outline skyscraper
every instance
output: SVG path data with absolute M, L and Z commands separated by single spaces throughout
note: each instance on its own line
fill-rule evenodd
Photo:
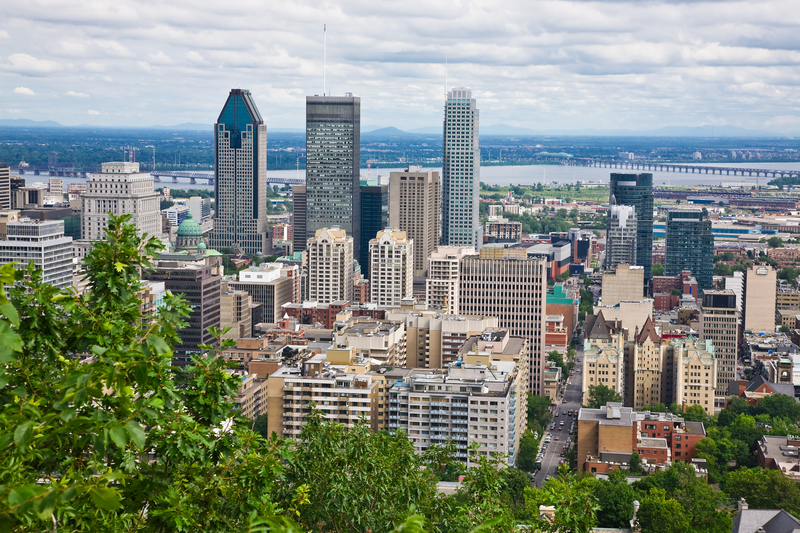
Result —
M 376 238 L 377 234 L 389 225 L 389 193 L 387 185 L 381 185 L 374 181 L 363 180 L 360 185 L 361 195 L 361 235 L 360 254 L 357 258 L 363 275 L 365 279 L 370 279 L 370 241 Z
M 621 264 L 636 265 L 636 257 L 637 220 L 635 206 L 611 205 L 607 226 L 607 235 L 605 268 L 610 270 Z
M 472 247 L 478 250 L 482 243 L 482 229 L 479 222 L 479 192 L 480 170 L 479 131 L 479 111 L 469 89 L 458 86 L 448 93 L 445 106 L 443 156 L 442 197 L 442 227 L 441 244 L 447 246 Z
M 306 189 L 306 185 L 294 185 L 292 188 L 292 198 L 293 212 L 292 216 L 293 234 L 293 252 L 301 252 L 305 250 L 307 242 L 306 227 L 306 219 L 307 215 L 306 204 L 307 199 Z
M 0 209 L 11 209 L 11 191 L 10 168 L 6 163 L 0 163 Z
M 369 241 L 370 270 L 371 274 L 370 285 L 371 302 L 383 306 L 399 306 L 402 299 L 413 297 L 413 287 L 414 243 L 405 232 L 390 227 L 377 233 L 376 237 Z
M 306 193 L 307 201 L 306 234 L 310 239 L 321 228 L 339 227 L 353 238 L 354 257 L 358 258 L 361 243 L 360 158 L 360 98 L 348 93 L 343 97 L 327 96 L 306 97 Z
M 736 304 L 736 294 L 731 290 L 705 290 L 703 296 L 700 317 L 700 341 L 711 340 L 714 347 L 714 354 L 718 361 L 718 368 L 715 394 L 724 407 L 724 400 L 728 393 L 728 384 L 736 378 L 738 327 L 739 319 Z
M 644 274 L 645 284 L 649 285 L 652 275 L 653 210 L 652 174 L 648 173 L 634 174 L 626 174 L 612 173 L 610 179 L 610 194 L 609 201 L 610 205 L 623 205 L 634 206 L 637 219 L 636 260 L 636 265 L 644 267 Z
M 435 251 L 439 241 L 440 226 L 441 184 L 438 172 L 429 171 L 423 172 L 419 166 L 411 166 L 404 172 L 394 172 L 390 173 L 389 194 L 389 226 L 404 230 L 414 242 L 414 278 L 425 278 L 428 267 L 428 258 Z
M 775 320 L 777 292 L 777 271 L 770 265 L 756 263 L 744 271 L 743 312 L 743 330 L 753 332 L 775 332 Z
M 265 251 L 267 235 L 266 180 L 267 164 L 267 129 L 249 91 L 241 89 L 232 89 L 215 125 L 215 221 L 211 239 L 211 248 L 228 248 L 235 244 L 245 253 L 252 254 Z
M 679 276 L 683 270 L 690 270 L 698 283 L 698 290 L 712 289 L 713 249 L 714 239 L 711 229 L 711 220 L 705 220 L 700 210 L 669 211 L 666 227 L 665 276 Z

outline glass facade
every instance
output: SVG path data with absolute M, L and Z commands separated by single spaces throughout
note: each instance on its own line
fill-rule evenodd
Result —
M 653 183 L 652 173 L 630 174 L 612 173 L 610 177 L 610 204 L 634 206 L 637 218 L 636 255 L 636 265 L 644 267 L 645 275 L 645 284 L 649 285 L 652 275 L 653 212 L 654 202 L 652 183 Z
M 375 182 L 361 181 L 361 241 L 358 259 L 363 277 L 369 280 L 369 240 L 376 238 L 377 233 L 387 227 L 389 218 L 388 213 L 389 203 L 388 185 L 379 185 Z
M 697 281 L 699 290 L 711 289 L 713 272 L 713 249 L 714 239 L 711 229 L 711 220 L 703 220 L 702 211 L 672 211 L 668 213 L 665 256 L 665 276 L 677 276 L 684 270 L 689 270 Z

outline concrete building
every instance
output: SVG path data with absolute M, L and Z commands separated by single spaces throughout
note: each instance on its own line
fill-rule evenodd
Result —
M 499 242 L 520 242 L 522 234 L 522 224 L 519 222 L 514 222 L 510 221 L 506 218 L 499 218 L 495 220 L 488 220 L 484 226 L 484 236 L 493 238 Z
M 760 332 L 775 332 L 775 326 L 777 272 L 768 264 L 755 264 L 745 271 L 743 298 L 743 327 L 745 331 Z
M 529 257 L 526 250 L 521 248 L 484 248 L 479 255 L 463 257 L 459 267 L 459 313 L 467 315 L 496 316 L 500 327 L 509 329 L 510 335 L 529 338 L 531 346 L 531 361 L 529 389 L 533 394 L 543 394 L 544 349 L 547 283 L 546 278 L 547 263 L 543 258 Z
M 653 177 L 651 173 L 630 174 L 612 173 L 610 177 L 610 183 L 609 204 L 634 206 L 637 218 L 636 259 L 636 265 L 644 268 L 644 281 L 649 284 L 652 273 L 653 214 L 654 199 L 652 187 L 653 183 Z
M 678 210 L 668 212 L 666 228 L 665 275 L 670 276 L 680 275 L 682 271 L 690 271 L 697 281 L 700 290 L 712 289 L 712 279 L 714 248 L 714 237 L 711 230 L 711 221 L 704 218 L 701 210 Z
M 328 303 L 340 300 L 352 301 L 354 286 L 353 262 L 354 258 L 353 237 L 348 237 L 345 230 L 337 227 L 317 229 L 314 236 L 307 240 L 307 280 L 306 287 L 308 300 L 320 303 Z
M 526 424 L 526 386 L 519 367 L 515 362 L 498 361 L 490 364 L 453 364 L 445 370 L 437 371 L 417 369 L 402 380 L 397 380 L 389 391 L 389 429 L 393 432 L 401 430 L 407 434 L 417 453 L 423 453 L 431 446 L 452 442 L 456 448 L 455 458 L 469 465 L 469 446 L 472 442 L 479 444 L 479 453 L 488 455 L 494 453 L 507 455 L 509 464 L 515 464 L 520 437 L 525 430 Z
M 233 290 L 247 292 L 254 303 L 261 304 L 260 320 L 267 323 L 275 323 L 284 316 L 283 305 L 289 303 L 300 303 L 300 269 L 296 266 L 289 266 L 278 263 L 263 263 L 263 264 L 245 269 L 239 272 L 237 280 L 227 280 L 228 287 Z
M 360 99 L 347 92 L 345 96 L 315 96 L 306 98 L 306 232 L 308 238 L 320 229 L 335 227 L 341 228 L 353 241 L 353 257 L 359 258 L 361 242 L 360 159 Z
M 716 396 L 722 400 L 718 402 L 720 407 L 724 407 L 724 399 L 728 393 L 728 386 L 730 382 L 737 379 L 736 372 L 739 318 L 736 306 L 736 296 L 732 290 L 706 290 L 703 296 L 700 317 L 700 341 L 710 340 L 713 344 L 715 356 L 718 362 L 716 385 Z
M 636 265 L 637 222 L 635 206 L 621 205 L 611 205 L 607 226 L 605 268 L 610 270 L 621 264 Z
M 376 237 L 378 233 L 389 227 L 389 185 L 381 185 L 374 181 L 368 181 L 362 180 L 360 185 L 361 203 L 361 231 L 360 256 L 357 257 L 362 274 L 366 279 L 370 279 L 370 241 Z
M 589 388 L 602 384 L 616 392 L 624 399 L 627 394 L 625 355 L 624 347 L 625 339 L 625 332 L 621 331 L 607 325 L 602 314 L 598 314 L 592 324 L 587 324 L 587 334 L 584 344 L 584 352 L 582 360 L 582 375 L 583 381 L 582 388 L 583 398 L 589 398 Z
M 170 226 L 177 228 L 187 217 L 190 210 L 188 206 L 182 205 L 174 205 L 160 212 L 165 215 Z
M 601 303 L 605 306 L 614 306 L 620 302 L 633 302 L 642 300 L 644 292 L 645 270 L 643 266 L 633 266 L 625 264 L 618 264 L 614 271 L 604 271 L 602 275 L 602 294 Z
M 631 332 L 641 328 L 647 318 L 653 319 L 653 299 L 639 299 L 641 300 L 631 302 L 625 301 L 620 302 L 614 306 L 594 306 L 594 315 L 601 313 L 605 316 L 606 321 L 618 321 L 622 329 L 626 329 Z
M 0 240 L 5 240 L 7 237 L 7 224 L 11 222 L 16 222 L 20 220 L 20 211 L 16 210 L 6 210 L 4 211 L 0 211 Z
M 215 219 L 210 241 L 211 248 L 229 248 L 235 245 L 246 254 L 266 253 L 268 236 L 266 196 L 267 180 L 267 128 L 249 90 L 232 89 L 214 127 L 215 149 Z
M 59 220 L 41 221 L 24 218 L 17 219 L 15 215 L 16 211 L 8 212 L 5 224 L 5 237 L 0 242 L 0 264 L 16 262 L 15 269 L 27 269 L 29 263 L 33 260 L 34 267 L 43 272 L 43 281 L 57 288 L 68 288 L 73 282 L 73 260 L 72 238 L 64 236 L 64 222 Z
M 81 216 L 82 240 L 91 242 L 97 240 L 104 239 L 110 213 L 118 216 L 127 214 L 131 215 L 131 223 L 135 225 L 139 235 L 161 236 L 160 196 L 154 189 L 152 176 L 148 173 L 139 173 L 139 163 L 111 162 L 102 164 L 102 172 L 92 174 L 87 181 L 87 190 L 81 195 L 82 207 Z
M 442 186 L 442 227 L 441 244 L 447 246 L 472 247 L 478 250 L 482 244 L 482 230 L 479 219 L 479 192 L 480 170 L 479 127 L 479 112 L 470 90 L 463 87 L 458 87 L 448 92 L 445 106 L 444 129 Z
M 742 324 L 743 308 L 744 278 L 744 273 L 739 271 L 733 273 L 733 275 L 729 277 L 725 277 L 725 289 L 732 290 L 736 296 L 736 303 L 738 314 L 739 323 Z M 800 300 L 797 301 L 800 305 Z
M 253 304 L 251 296 L 245 291 L 231 289 L 227 282 L 223 282 L 220 301 L 220 326 L 223 330 L 228 327 L 232 328 L 227 333 L 223 334 L 223 338 L 235 340 L 241 338 L 248 338 L 253 336 L 253 322 L 252 318 L 253 310 Z
M 665 399 L 664 388 L 668 386 L 668 376 L 671 372 L 666 357 L 666 351 L 662 346 L 661 338 L 654 327 L 652 320 L 648 316 L 641 330 L 635 331 L 633 338 L 624 345 L 628 389 L 624 399 L 625 405 L 632 407 L 636 410 L 640 410 L 644 407 L 664 403 Z
M 5 210 L 12 209 L 11 191 L 10 166 L 5 163 L 0 163 L 0 209 Z
M 717 381 L 718 362 L 715 356 L 712 340 L 696 341 L 690 336 L 684 340 L 672 339 L 670 343 L 673 349 L 674 400 L 686 407 L 693 405 L 701 405 L 709 417 L 714 415 L 715 386 Z
M 465 256 L 475 255 L 475 248 L 448 247 L 442 246 L 432 253 L 428 261 L 428 274 L 426 280 L 426 301 L 429 308 L 447 308 L 450 313 L 459 315 L 459 291 L 458 287 L 459 279 L 459 263 Z
M 414 243 L 414 278 L 425 278 L 428 268 L 428 260 L 439 244 L 442 188 L 439 173 L 432 171 L 423 172 L 420 166 L 409 166 L 405 172 L 390 172 L 389 191 L 389 225 L 406 232 Z
M 800 481 L 800 440 L 797 436 L 772 436 L 764 435 L 758 443 L 756 451 L 758 466 L 765 469 L 779 470 L 786 478 L 796 481 Z
M 334 344 L 354 349 L 357 356 L 376 361 L 380 364 L 389 366 L 406 367 L 407 353 L 405 323 L 397 321 L 384 321 L 376 320 L 366 317 L 348 319 L 344 324 L 336 325 L 333 337 Z
M 454 314 L 444 314 L 437 310 L 424 306 L 416 306 L 412 308 L 404 308 L 388 313 L 387 320 L 404 321 L 407 338 L 407 367 L 416 368 L 444 368 L 458 360 L 460 349 L 468 339 L 490 328 L 496 328 L 498 324 L 497 317 L 475 316 L 466 316 Z
M 779 286 L 776 295 L 776 310 L 796 310 L 800 309 L 800 291 L 793 290 L 789 288 Z
M 63 201 L 64 191 L 63 178 L 59 177 L 49 177 L 48 182 L 48 190 L 51 196 L 55 198 L 59 201 Z
M 388 228 L 379 232 L 369 243 L 370 271 L 370 301 L 379 305 L 399 306 L 402 299 L 413 297 L 414 243 L 405 232 L 398 229 Z
M 566 286 L 562 283 L 558 283 L 553 286 L 548 288 L 546 299 L 546 311 L 547 315 L 559 315 L 564 317 L 563 325 L 567 334 L 568 340 L 572 339 L 577 325 L 579 321 L 579 295 L 576 288 Z
M 305 184 L 301 185 L 292 185 L 292 200 L 293 210 L 292 215 L 293 237 L 293 252 L 301 252 L 306 249 L 307 241 L 306 221 L 307 215 L 307 189 Z

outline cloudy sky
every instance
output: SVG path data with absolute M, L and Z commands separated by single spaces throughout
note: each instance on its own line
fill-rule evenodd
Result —
M 800 9 L 796 0 L 748 1 L 562 1 L 354 0 L 305 2 L 294 0 L 3 0 L 0 43 L 0 118 L 25 118 L 75 124 L 133 126 L 214 123 L 230 87 L 250 88 L 269 127 L 298 128 L 304 127 L 304 96 L 322 93 L 322 27 L 327 24 L 328 89 L 333 94 L 352 92 L 362 98 L 362 123 L 366 126 L 392 126 L 409 129 L 441 125 L 446 53 L 450 85 L 470 86 L 478 99 L 482 125 L 506 124 L 537 129 L 649 129 L 664 126 L 730 125 L 800 134 Z

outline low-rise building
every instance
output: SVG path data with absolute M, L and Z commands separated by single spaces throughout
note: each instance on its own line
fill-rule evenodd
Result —
M 394 321 L 375 321 L 368 318 L 354 318 L 349 320 L 335 331 L 334 344 L 339 345 L 348 345 L 356 349 L 356 353 L 362 357 L 375 360 L 384 365 L 406 367 L 406 332 L 404 322 Z
M 796 481 L 800 481 L 800 457 L 798 452 L 800 449 L 800 437 L 796 436 L 773 436 L 765 435 L 759 442 L 756 451 L 758 466 L 765 469 L 779 470 L 785 477 Z

